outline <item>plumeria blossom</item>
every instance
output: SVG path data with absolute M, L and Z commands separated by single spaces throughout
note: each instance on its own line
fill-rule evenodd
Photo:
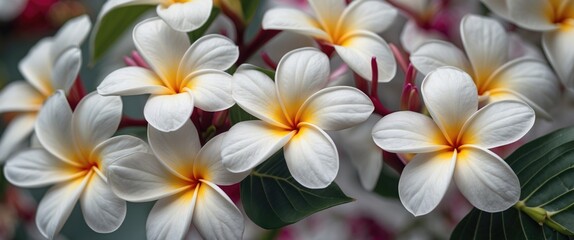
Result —
M 148 140 L 155 155 L 146 153 L 138 153 L 136 158 L 132 157 L 118 160 L 109 167 L 109 176 L 113 191 L 120 197 L 126 200 L 134 202 L 143 202 L 157 200 L 147 219 L 146 229 L 148 239 L 184 239 L 192 222 L 204 239 L 241 239 L 244 227 L 243 217 L 240 211 L 218 185 L 230 185 L 241 181 L 248 173 L 232 173 L 226 170 L 221 161 L 222 140 L 225 134 L 218 135 L 201 147 L 197 131 L 189 119 L 182 128 L 172 132 L 162 132 L 149 125 L 148 130 Z
M 290 172 L 299 183 L 308 188 L 325 188 L 335 179 L 339 165 L 336 146 L 324 130 L 339 130 L 353 126 L 366 120 L 372 112 L 374 108 L 368 97 L 357 89 L 345 86 L 327 87 L 330 70 L 328 56 L 312 48 L 302 48 L 287 53 L 279 62 L 274 82 L 268 76 L 249 65 L 242 65 L 233 76 L 234 80 L 233 97 L 239 106 L 260 120 L 244 121 L 233 126 L 223 141 L 225 147 L 222 151 L 223 164 L 232 172 L 243 172 L 253 168 L 284 147 L 285 159 Z
M 534 111 L 522 101 L 508 100 L 492 103 L 478 110 L 478 90 L 469 75 L 455 68 L 444 67 L 429 73 L 423 81 L 421 89 L 424 102 L 432 118 L 422 114 L 408 111 L 395 112 L 384 117 L 373 128 L 373 139 L 378 146 L 387 151 L 398 153 L 416 153 L 415 157 L 406 165 L 399 182 L 399 194 L 402 204 L 415 216 L 427 214 L 435 208 L 444 196 L 452 178 L 464 196 L 478 209 L 489 212 L 495 212 L 507 209 L 518 201 L 520 193 L 519 181 L 512 169 L 498 156 L 488 149 L 509 144 L 518 140 L 527 133 L 534 123 L 535 119 Z
M 122 114 L 122 103 L 120 97 L 103 97 L 94 93 L 87 95 L 79 104 L 73 114 L 63 91 L 59 90 L 53 97 L 49 98 L 39 114 L 35 129 L 37 137 L 44 148 L 29 149 L 18 154 L 7 161 L 4 171 L 6 177 L 12 184 L 22 187 L 42 187 L 56 184 L 48 191 L 39 204 L 36 216 L 36 223 L 41 233 L 47 238 L 52 239 L 56 236 L 66 221 L 79 199 L 84 218 L 88 226 L 95 231 L 101 233 L 107 233 L 115 231 L 123 222 L 126 212 L 126 202 L 114 195 L 108 184 L 107 169 L 110 163 L 120 158 L 128 158 L 136 152 L 149 152 L 147 144 L 138 138 L 127 136 L 113 136 L 120 122 Z
M 14 150 L 32 132 L 37 118 L 38 112 L 47 98 L 54 94 L 56 90 L 61 89 L 68 92 L 76 79 L 80 70 L 82 59 L 79 47 L 89 32 L 91 27 L 89 17 L 84 15 L 68 21 L 58 32 L 54 37 L 47 37 L 38 42 L 19 63 L 19 70 L 27 81 L 16 81 L 9 84 L 0 92 L 0 113 L 13 112 L 18 114 L 4 132 L 0 144 L 0 160 L 6 159 Z
M 98 20 L 94 29 L 94 31 L 99 31 L 99 26 L 103 18 L 117 9 L 131 6 L 144 5 L 157 5 L 156 10 L 158 16 L 173 29 L 182 32 L 189 32 L 199 28 L 206 23 L 210 16 L 213 5 L 213 0 L 109 0 L 103 6 L 98 16 Z
M 574 40 L 574 3 L 570 0 L 503 0 L 499 1 L 487 0 L 482 1 L 493 11 L 519 26 L 530 30 L 543 32 L 542 39 L 542 43 L 544 51 L 554 69 L 564 85 L 570 90 L 574 92 L 574 67 L 572 63 L 574 60 L 574 50 L 571 45 Z
M 435 41 L 427 42 L 416 50 L 411 56 L 411 61 L 418 70 L 426 74 L 441 66 L 453 66 L 465 71 L 471 75 L 477 88 L 482 105 L 497 101 L 509 99 L 521 100 L 527 103 L 542 117 L 550 118 L 548 111 L 556 102 L 560 94 L 559 83 L 553 72 L 545 62 L 528 56 L 510 60 L 508 55 L 510 42 L 508 35 L 499 23 L 494 20 L 474 15 L 467 15 L 462 20 L 460 30 L 465 53 L 450 43 L 442 41 Z
M 371 0 L 356 0 L 346 6 L 345 0 L 308 0 L 309 4 L 315 15 L 311 16 L 297 9 L 285 8 L 278 8 L 267 11 L 263 18 L 262 27 L 266 29 L 286 30 L 313 37 L 321 44 L 332 46 L 337 53 L 350 68 L 362 77 L 368 80 L 372 79 L 370 63 L 373 56 L 377 58 L 379 82 L 389 82 L 396 74 L 396 62 L 388 45 L 381 37 L 376 34 L 385 30 L 392 24 L 397 14 L 396 10 L 383 2 Z
M 146 94 L 151 94 L 144 107 L 144 115 L 149 124 L 162 131 L 173 131 L 181 127 L 190 117 L 194 107 L 207 111 L 220 111 L 231 107 L 234 103 L 231 94 L 231 76 L 223 71 L 232 66 L 238 58 L 238 48 L 231 40 L 219 35 L 205 35 L 191 45 L 188 36 L 184 33 L 175 31 L 158 18 L 152 18 L 139 24 L 134 28 L 133 37 L 136 47 L 143 57 L 151 67 L 151 69 L 132 66 L 119 69 L 108 75 L 98 87 L 98 93 L 102 95 L 118 95 L 122 96 Z

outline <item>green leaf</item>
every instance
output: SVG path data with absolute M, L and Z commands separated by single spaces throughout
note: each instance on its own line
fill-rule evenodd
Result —
M 474 209 L 459 223 L 450 238 L 453 239 L 566 239 L 574 233 L 574 126 L 556 131 L 526 144 L 509 156 L 506 160 L 519 178 L 521 186 L 521 194 L 520 201 L 512 208 L 500 213 L 487 213 Z
M 199 28 L 193 31 L 188 33 L 188 35 L 190 38 L 192 42 L 193 42 L 200 38 L 204 35 L 208 28 L 209 28 L 220 12 L 220 9 L 215 7 L 213 7 L 209 17 L 205 24 L 204 24 Z
M 241 200 L 247 215 L 252 221 L 261 227 L 267 229 L 273 229 L 282 227 L 296 222 L 312 214 L 334 206 L 353 201 L 354 200 L 345 195 L 335 183 L 333 183 L 324 189 L 308 189 L 296 182 L 290 174 L 284 159 L 282 151 L 280 151 L 265 162 L 253 170 L 247 178 L 241 182 Z
M 251 115 L 244 110 L 236 104 L 230 108 L 229 113 L 232 124 L 235 124 L 243 121 L 254 120 L 258 120 L 257 118 Z
M 157 7 L 153 5 L 134 5 L 130 6 L 120 7 L 109 11 L 101 20 L 98 27 L 95 30 L 91 45 L 91 60 L 93 64 L 102 57 L 117 41 L 128 28 L 142 15 L 147 11 Z
M 257 11 L 258 6 L 260 1 L 258 0 L 241 0 L 241 4 L 243 16 L 244 16 L 244 20 L 246 23 L 250 22 L 253 17 Z
M 6 189 L 8 184 L 4 177 L 4 173 L 3 168 L 0 168 L 0 199 L 4 199 Z
M 386 167 L 383 167 L 380 174 L 376 186 L 372 191 L 383 197 L 387 197 L 392 198 L 399 199 L 398 189 L 399 177 L 397 173 L 393 171 Z

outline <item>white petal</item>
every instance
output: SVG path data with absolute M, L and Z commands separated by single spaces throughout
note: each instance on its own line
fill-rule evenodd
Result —
M 37 43 L 19 63 L 19 70 L 27 81 L 39 91 L 46 96 L 50 96 L 54 91 L 51 80 L 53 59 L 50 54 L 51 48 L 54 43 L 52 38 L 44 38 Z
M 569 90 L 574 91 L 574 68 L 571 63 L 574 61 L 574 51 L 571 45 L 574 40 L 574 26 L 565 26 L 558 30 L 544 33 L 542 41 L 545 53 L 557 74 L 562 82 Z
M 425 29 L 419 28 L 414 20 L 408 20 L 405 24 L 401 33 L 400 38 L 400 42 L 406 51 L 412 53 L 425 43 L 430 42 L 434 40 L 445 40 L 445 37 L 439 32 L 435 30 L 431 29 Z
M 337 150 L 335 145 L 329 136 L 319 128 L 311 124 L 303 124 L 299 129 L 298 133 L 288 142 L 284 149 L 285 159 L 289 170 L 295 180 L 305 187 L 313 189 L 319 189 L 324 188 L 333 182 L 337 174 L 339 167 L 339 159 Z
M 439 203 L 445 194 L 451 181 L 456 163 L 457 156 L 456 152 L 446 151 L 425 153 L 418 154 L 407 164 L 399 180 L 399 192 L 400 200 L 407 210 L 416 216 L 424 215 L 432 211 Z
M 214 137 L 203 146 L 193 161 L 194 176 L 198 179 L 202 179 L 220 185 L 231 185 L 239 182 L 249 174 L 249 171 L 241 173 L 233 173 L 226 169 L 222 161 L 222 143 L 224 138 L 227 133 L 223 133 Z
M 291 31 L 301 34 L 321 39 L 327 39 L 329 38 L 326 32 L 325 32 L 319 27 L 319 23 L 314 19 L 309 16 L 305 13 L 296 9 L 278 8 L 276 9 L 272 9 L 267 11 L 264 16 L 262 22 L 262 28 L 265 29 L 284 30 Z
M 170 90 L 166 88 L 158 75 L 148 69 L 137 67 L 124 67 L 113 72 L 106 76 L 97 89 L 98 93 L 102 95 L 118 95 L 123 96 L 145 94 L 166 94 Z
M 491 11 L 504 18 L 505 19 L 511 20 L 510 15 L 509 4 L 509 0 L 481 0 L 481 2 L 487 6 Z
M 152 127 L 153 126 L 148 126 L 148 141 L 154 153 L 158 158 L 172 173 L 185 179 L 193 176 L 193 165 L 194 159 L 201 147 L 198 133 L 195 127 L 189 119 L 187 119 L 182 127 L 175 131 L 171 132 L 163 132 Z
M 476 87 L 470 76 L 466 73 L 454 68 L 443 67 L 429 73 L 423 81 L 421 88 L 422 95 L 426 106 L 430 114 L 439 127 L 450 142 L 454 143 L 463 125 L 471 115 L 475 113 L 478 107 L 478 97 Z
M 121 198 L 131 202 L 143 202 L 150 201 L 166 197 L 188 189 L 188 186 L 179 177 L 175 176 L 151 154 L 139 152 L 136 152 L 112 163 L 108 168 L 108 181 L 114 193 Z
M 509 93 L 516 93 L 518 98 L 528 103 L 536 112 L 544 117 L 549 118 L 550 116 L 548 112 L 558 101 L 560 89 L 559 82 L 553 72 L 545 62 L 540 61 L 533 59 L 522 58 L 507 63 L 498 71 L 492 77 L 487 88 L 494 90 L 500 90 Z
M 499 22 L 495 20 L 473 15 L 466 15 L 461 22 L 461 36 L 465 50 L 472 65 L 476 82 L 479 87 L 483 82 L 487 80 L 492 73 L 506 62 L 508 58 L 509 40 L 507 34 Z
M 269 125 L 262 121 L 246 121 L 235 124 L 228 132 L 223 140 L 222 160 L 225 167 L 232 172 L 244 172 L 253 168 L 281 149 L 291 138 L 294 134 L 294 132 L 282 129 Z
M 398 13 L 396 9 L 384 2 L 376 1 L 354 1 L 349 4 L 340 18 L 338 30 L 340 34 L 355 30 L 365 30 L 377 33 L 379 33 L 387 29 L 394 21 Z
M 179 72 L 180 78 L 184 77 L 196 71 L 205 69 L 226 70 L 232 66 L 236 61 L 239 55 L 239 50 L 235 43 L 229 39 L 220 35 L 213 34 L 204 36 L 195 41 L 187 51 L 184 56 L 179 66 Z
M 190 223 L 191 223 L 198 196 L 198 187 L 193 190 L 189 190 L 157 201 L 150 213 L 147 220 L 146 227 L 147 238 L 151 240 L 178 239 L 184 239 L 189 229 Z
M 336 86 L 323 89 L 311 96 L 305 103 L 298 114 L 298 118 L 300 122 L 310 123 L 324 130 L 339 130 L 351 127 L 365 121 L 371 114 L 374 109 L 373 105 L 369 97 L 359 90 L 353 87 L 341 86 Z
M 213 2 L 212 0 L 195 0 L 191 1 L 184 1 L 183 3 L 175 2 L 166 7 L 162 4 L 158 5 L 156 10 L 159 17 L 160 17 L 172 28 L 181 32 L 189 32 L 199 28 L 206 23 L 211 13 Z
M 461 143 L 479 146 L 488 149 L 505 145 L 516 141 L 523 137 L 531 128 L 534 124 L 535 120 L 535 116 L 534 112 L 529 106 L 522 102 L 516 101 L 501 101 L 487 105 L 474 114 L 468 121 L 463 128 L 463 132 L 461 138 Z
M 17 111 L 21 111 L 32 112 L 39 111 L 43 104 L 45 97 L 42 93 L 36 90 L 33 86 L 26 82 L 22 81 L 17 81 L 10 83 L 4 87 L 0 93 L 0 113 Z
M 499 157 L 488 150 L 474 147 L 466 147 L 459 153 L 454 176 L 455 182 L 459 189 L 470 202 L 474 206 L 481 210 L 488 212 L 497 212 L 505 210 L 512 206 L 519 200 L 520 194 L 520 187 L 518 178 L 511 168 Z
M 422 114 L 409 111 L 398 111 L 390 114 L 382 118 L 374 127 L 372 131 L 373 139 L 378 146 L 387 151 L 399 153 L 422 153 L 441 150 L 449 147 L 448 143 L 443 134 L 432 119 Z
M 332 33 L 336 31 L 337 24 L 339 20 L 343 14 L 346 7 L 345 0 L 309 0 L 308 3 L 311 8 L 315 14 L 316 17 L 323 27 L 323 29 L 327 29 L 327 31 Z
M 102 96 L 93 91 L 92 93 L 85 97 L 80 101 L 73 114 L 72 121 L 73 127 L 72 131 L 76 141 L 76 146 L 82 150 L 87 151 L 87 153 L 91 152 L 96 146 L 112 136 L 116 132 L 122 117 L 122 102 L 120 97 L 116 96 Z
M 92 151 L 90 159 L 100 159 L 100 170 L 106 173 L 109 165 L 120 159 L 129 158 L 132 154 L 139 153 L 152 153 L 147 143 L 140 139 L 132 136 L 124 135 L 116 136 L 106 140 L 100 144 Z
M 72 166 L 58 159 L 43 149 L 31 149 L 19 153 L 12 157 L 6 164 L 4 168 L 4 173 L 7 180 L 11 183 L 20 187 L 42 187 L 72 179 L 79 176 L 78 174 Z
M 78 76 L 81 66 L 82 62 L 82 57 L 80 49 L 76 47 L 72 47 L 65 50 L 57 59 L 54 65 L 52 75 L 51 77 L 54 89 L 62 89 L 66 92 L 68 92 L 72 86 L 74 82 Z
M 35 128 L 35 132 L 42 146 L 52 154 L 60 159 L 65 161 L 73 165 L 79 164 L 75 162 L 76 150 L 74 138 L 72 131 L 72 111 L 62 90 L 61 90 L 48 99 L 39 113 Z
M 362 31 L 355 31 L 345 37 L 341 44 L 334 46 L 338 55 L 359 75 L 369 81 L 372 81 L 372 70 L 371 65 L 372 57 L 376 57 L 378 72 L 378 82 L 388 82 L 396 75 L 396 63 L 393 55 L 387 43 L 379 36 L 370 32 Z
M 554 19 L 552 19 L 554 9 L 552 1 L 531 0 L 524 0 L 520 1 L 507 1 L 509 12 L 510 10 L 510 16 L 513 22 L 519 26 L 531 30 L 540 31 L 544 31 L 551 30 L 557 28 L 554 23 Z
M 51 47 L 51 54 L 53 61 L 59 56 L 67 49 L 71 47 L 79 47 L 88 35 L 91 29 L 91 23 L 90 19 L 88 15 L 81 15 L 83 16 L 76 17 L 68 21 L 62 26 L 58 32 L 54 37 L 54 43 Z
M 329 59 L 324 53 L 312 48 L 301 48 L 287 53 L 281 60 L 278 65 L 275 80 L 277 94 L 284 110 L 290 118 L 294 118 L 302 104 L 313 94 L 323 88 L 327 85 L 330 72 Z
M 86 186 L 90 177 L 90 174 L 84 177 L 79 177 L 71 181 L 68 181 L 57 185 L 48 190 L 40 202 L 36 214 L 36 224 L 41 234 L 45 237 L 51 239 L 58 235 L 59 232 L 67 220 L 82 192 Z
M 122 223 L 126 215 L 127 207 L 125 201 L 117 197 L 111 190 L 110 186 L 101 178 L 99 174 L 92 174 L 91 180 L 85 189 L 80 199 L 82 212 L 87 225 L 96 232 L 101 233 L 109 233 L 118 229 Z
M 232 97 L 240 107 L 252 115 L 270 124 L 280 127 L 287 128 L 290 124 L 286 118 L 279 102 L 274 82 L 265 74 L 257 70 L 255 66 L 246 64 L 242 64 L 233 75 L 233 84 Z
M 425 75 L 440 67 L 446 66 L 450 66 L 458 68 L 471 74 L 474 73 L 467 58 L 463 52 L 451 43 L 445 41 L 433 40 L 422 45 L 412 53 L 410 59 L 413 64 L 419 71 Z
M 190 117 L 192 113 L 194 105 L 194 100 L 191 92 L 183 92 L 182 93 L 170 95 L 151 95 L 147 101 L 144 108 L 144 115 L 149 124 L 155 128 L 161 131 L 167 132 L 176 130 L 183 126 Z
M 35 123 L 37 118 L 37 114 L 33 113 L 28 113 L 16 116 L 5 129 L 2 135 L 0 142 L 0 163 L 2 162 L 9 156 L 16 151 L 20 144 L 24 143 L 26 139 L 30 136 L 33 131 Z
M 177 76 L 178 67 L 184 54 L 190 46 L 189 38 L 185 33 L 176 31 L 168 26 L 165 22 L 158 18 L 154 18 L 145 20 L 134 27 L 133 35 L 134 43 L 136 47 L 146 61 L 156 73 L 166 84 L 173 83 Z M 176 86 L 166 86 L 173 89 Z
M 242 239 L 244 227 L 244 222 L 243 215 L 226 194 L 219 187 L 212 183 L 207 181 L 202 181 L 199 190 L 197 201 L 195 205 L 195 210 L 193 214 L 193 224 L 204 239 Z
M 202 71 L 195 72 L 186 78 L 186 87 L 192 92 L 196 107 L 205 111 L 213 112 L 225 110 L 230 107 L 235 103 L 232 97 L 232 76 L 225 72 L 218 70 L 200 70 Z

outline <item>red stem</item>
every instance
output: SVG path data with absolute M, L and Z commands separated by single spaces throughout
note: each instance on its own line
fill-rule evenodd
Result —
M 148 124 L 146 120 L 142 119 L 136 119 L 123 115 L 119 126 L 118 129 L 120 129 L 128 127 L 147 127 Z
M 277 66 L 277 63 L 274 62 L 268 54 L 267 52 L 261 52 L 261 57 L 262 59 L 265 63 L 266 64 L 274 70 L 276 70 Z
M 81 100 L 81 99 L 87 95 L 85 88 L 81 79 L 79 75 L 72 86 L 68 95 L 68 100 L 72 109 L 73 110 L 74 110 Z
M 387 0 L 387 4 L 388 3 L 402 12 L 410 18 L 415 21 L 416 24 L 421 28 L 425 29 L 429 29 L 430 27 L 429 23 L 425 19 L 420 16 L 414 11 L 406 6 L 393 0 Z
M 367 81 L 361 77 L 361 76 L 356 73 L 354 73 L 354 77 L 355 83 L 356 88 L 363 92 L 364 93 L 368 95 L 368 88 Z
M 408 69 L 408 62 L 404 57 L 404 56 L 400 50 L 397 46 L 391 43 L 389 46 L 399 66 L 403 71 L 405 73 L 407 73 Z
M 274 37 L 282 31 L 276 30 L 265 30 L 261 29 L 257 34 L 250 44 L 246 46 L 242 44 L 242 41 L 238 43 L 240 53 L 239 57 L 237 61 L 237 65 L 240 65 L 244 63 L 258 50 L 269 41 Z
M 236 43 L 239 47 L 243 45 L 244 38 L 245 26 L 242 19 L 238 16 L 232 11 L 224 4 L 220 4 L 222 12 L 227 16 L 228 16 L 233 23 L 235 27 L 236 35 Z
M 382 116 L 386 116 L 392 112 L 386 108 L 382 103 L 378 96 L 378 65 L 376 61 L 376 57 L 373 56 L 371 60 L 371 65 L 372 73 L 370 98 L 375 108 L 375 113 L 376 113 Z M 362 80 L 365 82 L 367 81 Z
M 384 162 L 395 170 L 400 174 L 401 174 L 405 166 L 405 165 L 395 153 L 391 153 L 383 150 L 383 158 Z

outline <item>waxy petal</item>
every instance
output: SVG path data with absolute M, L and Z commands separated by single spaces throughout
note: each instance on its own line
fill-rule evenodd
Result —
M 303 105 L 300 110 L 297 118 L 302 122 L 310 123 L 324 130 L 339 130 L 351 127 L 364 121 L 370 116 L 374 109 L 374 107 L 368 96 L 356 88 L 344 86 L 337 86 L 323 89 L 311 96 Z
M 21 144 L 25 143 L 26 138 L 33 132 L 37 117 L 37 113 L 28 113 L 16 116 L 5 129 L 2 135 L 0 142 L 0 163 L 4 161 L 10 155 L 17 150 L 17 149 Z
M 323 88 L 327 85 L 330 72 L 329 59 L 324 53 L 312 48 L 301 48 L 290 52 L 285 55 L 278 64 L 275 81 L 278 97 L 284 111 L 290 119 L 288 121 L 293 121 L 302 104 L 312 95 Z
M 59 232 L 64 225 L 86 186 L 92 173 L 91 173 L 84 177 L 79 177 L 71 181 L 67 181 L 59 184 L 49 189 L 40 202 L 36 214 L 36 224 L 41 234 L 45 237 L 51 239 L 58 235 Z
M 443 134 L 432 119 L 422 114 L 408 111 L 398 111 L 390 114 L 382 118 L 373 128 L 372 133 L 374 142 L 381 148 L 387 151 L 398 153 L 424 153 L 437 151 L 443 149 L 450 148 Z
M 104 174 L 107 172 L 107 168 L 116 161 L 122 159 L 126 158 L 130 158 L 132 154 L 139 153 L 152 153 L 147 143 L 140 139 L 136 137 L 125 135 L 120 135 L 108 139 L 96 146 L 94 150 L 92 151 L 90 159 L 100 159 L 100 164 L 99 168 Z
M 223 133 L 216 136 L 206 143 L 201 149 L 194 159 L 193 164 L 193 174 L 196 179 L 202 179 L 218 185 L 229 185 L 237 183 L 244 179 L 250 172 L 249 171 L 237 173 L 230 172 L 223 164 L 222 159 L 223 140 L 227 133 Z
M 535 120 L 535 112 L 526 104 L 519 101 L 512 101 L 509 100 L 492 103 L 484 107 L 474 114 L 467 122 L 463 128 L 460 144 L 467 144 L 479 146 L 488 149 L 501 146 L 515 142 L 524 136 L 531 128 L 534 124 Z
M 225 167 L 232 172 L 244 172 L 255 167 L 281 149 L 291 138 L 296 132 L 290 131 L 275 127 L 262 121 L 255 120 L 253 121 L 246 121 L 238 123 L 231 128 L 224 138 L 222 143 L 225 147 L 222 151 L 222 160 Z
M 150 213 L 147 219 L 146 228 L 147 238 L 151 240 L 176 239 L 185 239 L 185 237 L 188 232 L 190 224 L 191 223 L 198 196 L 198 187 L 157 201 Z
M 183 57 L 179 67 L 179 78 L 183 78 L 196 71 L 207 69 L 212 69 L 224 71 L 231 67 L 236 61 L 239 55 L 239 50 L 235 43 L 228 38 L 221 36 L 222 35 L 210 34 L 202 37 L 195 41 L 187 51 Z
M 157 74 L 147 69 L 139 67 L 124 67 L 113 72 L 106 76 L 97 88 L 98 93 L 102 95 L 117 95 L 124 96 L 146 94 L 166 94 L 171 91 L 165 86 Z
M 442 199 L 446 192 L 450 184 L 455 168 L 458 153 L 450 151 L 441 151 L 435 152 L 417 154 L 405 167 L 399 181 L 399 193 L 400 199 L 405 208 L 415 216 L 425 215 L 435 209 Z
M 233 75 L 233 84 L 232 97 L 242 109 L 254 116 L 270 124 L 283 128 L 288 128 L 290 124 L 286 118 L 281 106 L 278 102 L 278 97 L 274 82 L 265 74 L 257 70 L 255 66 L 246 64 L 242 64 Z
M 509 42 L 508 35 L 500 23 L 495 20 L 473 15 L 468 15 L 463 18 L 460 26 L 461 36 L 466 53 L 472 65 L 474 73 L 474 80 L 477 84 L 477 86 L 481 86 L 490 76 L 493 73 L 508 60 L 508 56 Z
M 178 67 L 184 54 L 191 45 L 188 37 L 185 33 L 174 30 L 159 18 L 154 18 L 145 20 L 134 27 L 133 34 L 134 44 L 142 56 L 155 72 L 163 81 L 166 87 L 172 89 L 176 89 L 177 77 Z
M 339 26 L 338 28 L 339 34 L 354 30 L 364 30 L 379 33 L 387 29 L 394 21 L 398 14 L 397 10 L 386 3 L 378 1 L 363 0 L 361 1 L 354 1 L 349 4 L 344 11 L 338 22 Z
M 88 35 L 91 29 L 91 23 L 90 19 L 88 15 L 81 15 L 70 20 L 65 23 L 60 29 L 53 39 L 53 43 L 51 47 L 51 61 L 54 61 L 63 54 L 65 50 L 71 47 L 79 47 Z
M 142 202 L 151 201 L 163 198 L 167 196 L 173 195 L 190 188 L 185 181 L 174 175 L 151 154 L 140 152 L 137 152 L 116 161 L 108 167 L 108 181 L 113 191 L 118 197 L 131 202 Z
M 504 18 L 504 19 L 511 20 L 508 0 L 481 0 L 481 2 L 487 6 L 491 11 Z
M 570 91 L 574 91 L 574 68 L 571 63 L 574 62 L 574 50 L 571 45 L 574 40 L 574 23 L 570 23 L 570 25 L 564 25 L 558 30 L 544 33 L 542 41 L 544 50 L 548 59 L 562 82 Z
M 451 43 L 438 40 L 432 40 L 422 45 L 412 53 L 410 59 L 413 64 L 422 74 L 426 75 L 439 67 L 450 66 L 458 68 L 470 74 L 474 74 L 469 62 L 465 54 L 459 49 Z
M 182 3 L 176 2 L 172 3 L 167 7 L 162 4 L 158 5 L 156 11 L 159 17 L 160 17 L 172 28 L 181 32 L 189 32 L 197 29 L 206 23 L 209 18 L 213 4 L 213 0 L 194 0 L 192 1 L 186 1 Z
M 76 141 L 76 145 L 79 151 L 84 152 L 84 154 L 88 154 L 99 144 L 113 136 L 119 126 L 122 116 L 122 102 L 120 97 L 116 96 L 102 96 L 93 91 L 92 93 L 82 99 L 77 106 L 72 118 L 72 132 Z
M 483 211 L 490 212 L 498 212 L 503 211 L 514 205 L 519 200 L 520 194 L 520 186 L 518 178 L 511 168 L 499 157 L 495 154 L 485 149 L 474 147 L 464 147 L 459 154 L 456 165 L 454 177 L 455 182 L 462 194 L 470 201 L 472 205 Z
M 87 225 L 96 232 L 101 233 L 109 233 L 118 229 L 122 223 L 126 215 L 127 209 L 126 202 L 115 195 L 112 191 L 110 187 L 102 177 L 98 174 L 92 174 L 91 179 L 85 189 L 80 199 L 82 212 Z
M 225 72 L 218 70 L 203 70 L 195 72 L 186 78 L 186 86 L 193 95 L 196 107 L 205 111 L 213 112 L 220 111 L 230 108 L 235 102 L 232 97 L 232 76 Z
M 52 68 L 53 60 L 50 52 L 54 42 L 52 38 L 44 38 L 37 43 L 19 63 L 18 67 L 20 72 L 29 83 L 45 96 L 50 96 L 54 91 L 50 77 L 52 76 Z
M 530 0 L 524 0 L 520 1 L 507 1 L 508 7 L 512 21 L 519 26 L 530 30 L 541 31 L 546 31 L 556 29 L 557 27 L 554 22 L 555 19 L 552 19 L 554 14 L 554 8 L 552 5 L 552 1 Z
M 207 181 L 202 181 L 200 186 L 196 204 L 195 205 L 195 210 L 193 213 L 193 224 L 204 239 L 241 239 L 243 234 L 244 224 L 243 215 L 227 195 L 216 185 Z
M 339 167 L 339 156 L 335 144 L 325 132 L 316 126 L 307 123 L 300 125 L 298 133 L 286 144 L 284 149 L 285 159 L 289 170 L 294 179 L 302 185 L 311 189 L 319 189 L 324 188 L 333 182 L 337 174 Z
M 363 31 L 355 31 L 347 35 L 346 35 L 339 45 L 334 45 L 336 52 L 351 69 L 365 79 L 371 82 L 372 78 L 372 70 L 371 65 L 372 57 L 376 57 L 378 72 L 378 82 L 388 82 L 396 75 L 396 62 L 388 44 L 379 36 L 371 32 Z
M 174 174 L 184 179 L 187 179 L 193 177 L 193 164 L 196 156 L 200 150 L 201 147 L 198 133 L 195 127 L 189 118 L 180 129 L 172 132 L 163 132 L 151 126 L 148 126 L 148 141 L 154 153 L 163 164 Z
M 12 157 L 6 164 L 4 168 L 4 174 L 6 178 L 10 183 L 20 187 L 42 187 L 57 183 L 63 182 L 78 177 L 79 172 L 75 171 L 74 167 L 62 161 L 43 149 L 31 149 L 19 153 Z
M 344 0 L 308 0 L 308 3 L 322 27 L 325 30 L 330 33 L 334 33 L 336 30 L 338 21 L 343 14 L 346 8 L 346 4 Z
M 314 19 L 303 12 L 299 10 L 295 9 L 281 8 L 276 9 L 272 9 L 267 11 L 264 16 L 262 22 L 262 28 L 265 29 L 284 30 L 291 31 L 304 35 L 310 36 L 316 38 L 325 40 L 330 39 L 326 32 L 319 27 L 319 23 Z
M 151 95 L 147 101 L 144 108 L 144 116 L 150 125 L 161 131 L 167 132 L 174 131 L 182 127 L 191 116 L 194 106 L 194 100 L 191 92 L 183 92 L 178 94 L 168 95 Z
M 66 92 L 68 92 L 77 78 L 81 67 L 82 61 L 82 57 L 80 49 L 76 47 L 72 47 L 67 49 L 59 56 L 54 64 L 51 78 L 54 89 L 62 89 Z
M 23 81 L 18 81 L 7 84 L 0 93 L 0 113 L 11 112 L 34 112 L 39 111 L 42 106 L 45 99 L 45 96 L 28 83 Z
M 442 67 L 428 74 L 423 81 L 421 88 L 422 95 L 426 106 L 433 119 L 451 144 L 455 142 L 463 125 L 471 115 L 472 115 L 478 110 L 478 99 L 476 87 L 470 76 L 466 73 L 454 68 Z
M 416 51 L 420 47 L 427 42 L 439 40 L 445 40 L 445 37 L 439 32 L 435 30 L 429 29 L 420 29 L 414 20 L 408 20 L 405 24 L 401 33 L 400 38 L 400 42 L 404 49 L 408 52 L 412 53 Z M 429 55 L 429 57 L 440 54 L 440 52 L 436 52 L 438 53 Z

